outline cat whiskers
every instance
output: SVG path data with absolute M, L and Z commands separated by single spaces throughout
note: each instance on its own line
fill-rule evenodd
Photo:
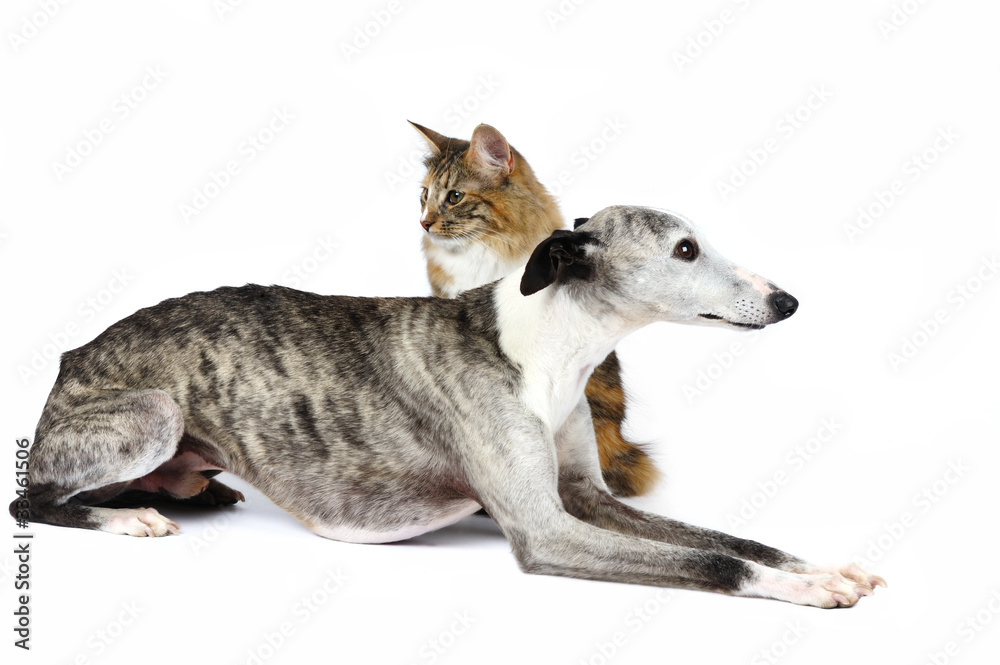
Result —
M 452 237 L 460 240 L 467 241 L 484 249 L 491 252 L 491 248 L 485 243 L 483 239 L 476 234 L 469 231 L 464 231 Z
M 471 242 L 474 245 L 478 246 L 488 253 L 492 253 L 496 251 L 494 248 L 490 247 L 484 239 L 484 230 L 480 229 L 478 233 L 471 230 L 466 230 L 455 237 Z M 502 240 L 509 242 L 504 238 L 499 238 Z
M 490 229 L 479 224 L 473 223 L 471 226 L 472 230 L 476 231 L 481 234 L 494 238 L 508 245 L 509 248 L 513 250 L 518 250 L 520 249 L 512 240 L 496 230 Z M 471 233 L 467 233 L 465 237 L 472 237 Z

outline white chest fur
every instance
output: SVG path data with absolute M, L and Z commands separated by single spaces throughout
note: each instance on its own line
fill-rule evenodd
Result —
M 440 268 L 450 278 L 447 284 L 437 284 L 438 288 L 447 297 L 453 298 L 462 292 L 493 282 L 513 272 L 521 264 L 503 258 L 487 246 L 474 242 L 435 238 L 425 236 L 423 246 L 426 257 Z
M 520 276 L 515 274 L 501 281 L 497 288 L 497 302 L 501 345 L 504 351 L 522 370 L 522 401 L 554 432 L 560 428 L 582 399 L 587 381 L 594 369 L 611 351 L 621 335 L 570 301 L 566 296 L 546 290 L 527 297 L 519 293 Z

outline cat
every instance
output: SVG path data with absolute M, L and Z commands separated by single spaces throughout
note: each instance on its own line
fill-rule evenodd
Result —
M 522 266 L 539 243 L 564 225 L 557 201 L 539 181 L 527 162 L 494 127 L 482 124 L 475 128 L 470 141 L 450 138 L 411 122 L 427 143 L 430 152 L 425 159 L 426 174 L 422 182 L 420 222 L 426 233 L 421 240 L 433 296 L 453 298 L 462 292 L 498 280 Z M 622 386 L 618 356 L 613 352 L 595 370 L 585 389 L 593 420 L 603 478 L 609 489 L 617 496 L 626 497 L 647 494 L 661 475 L 643 446 L 627 441 L 620 430 L 626 414 L 626 397 Z

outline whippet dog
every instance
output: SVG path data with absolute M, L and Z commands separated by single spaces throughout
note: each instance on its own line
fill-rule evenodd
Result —
M 153 509 L 109 507 L 107 501 L 126 491 L 147 491 L 207 503 L 234 503 L 243 497 L 211 477 L 225 469 L 250 483 L 321 536 L 348 542 L 380 543 L 405 539 L 448 525 L 484 507 L 504 532 L 523 571 L 600 580 L 692 588 L 827 607 L 852 605 L 885 581 L 853 565 L 818 567 L 768 546 L 637 510 L 611 497 L 602 479 L 584 387 L 592 370 L 627 333 L 656 321 L 758 329 L 793 315 L 798 301 L 769 282 L 719 256 L 681 216 L 644 207 L 607 207 L 571 231 L 558 231 L 538 245 L 522 271 L 449 300 L 429 298 L 359 298 L 316 295 L 278 286 L 226 287 L 167 300 L 115 323 L 90 343 L 65 353 L 30 450 L 30 490 L 10 505 L 12 514 L 38 522 L 140 536 L 176 534 L 179 526 Z

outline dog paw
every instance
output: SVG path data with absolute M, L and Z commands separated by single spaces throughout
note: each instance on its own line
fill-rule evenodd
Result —
M 798 571 L 807 574 L 823 574 L 840 575 L 847 579 L 867 587 L 872 590 L 879 586 L 887 588 L 887 583 L 882 577 L 868 573 L 855 563 L 843 565 L 813 566 L 808 567 L 804 570 Z
M 844 607 L 850 607 L 857 603 L 861 597 L 873 595 L 873 588 L 869 585 L 847 577 L 838 572 L 829 572 L 810 575 L 800 575 L 805 588 L 802 598 L 804 602 L 799 603 L 823 608 Z
M 111 533 L 141 537 L 155 537 L 179 533 L 179 525 L 165 517 L 152 508 L 139 508 L 135 509 L 115 509 L 101 529 Z
M 855 605 L 862 597 L 873 595 L 875 586 L 886 586 L 881 577 L 867 574 L 854 564 L 848 566 L 825 569 L 815 568 L 808 572 L 788 572 L 769 569 L 763 569 L 760 575 L 741 595 L 759 596 L 777 599 L 797 604 L 824 608 L 847 607 Z

